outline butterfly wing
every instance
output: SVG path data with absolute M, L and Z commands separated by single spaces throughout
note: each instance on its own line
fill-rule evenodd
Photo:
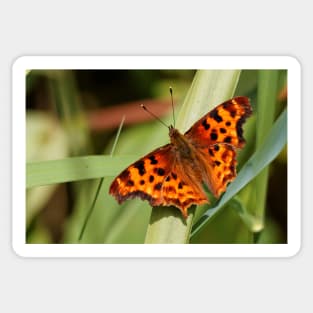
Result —
M 202 146 L 207 147 L 213 144 L 220 143 L 225 143 L 237 148 L 242 148 L 245 142 L 243 135 L 243 131 L 242 126 L 248 116 L 249 117 L 252 113 L 252 109 L 250 103 L 249 98 L 245 97 L 236 97 L 219 105 L 196 122 L 185 134 L 186 137 L 197 146 Z
M 189 164 L 182 165 L 176 162 L 176 156 L 172 145 L 169 144 L 155 150 L 131 165 L 116 177 L 110 186 L 109 193 L 114 196 L 119 203 L 121 203 L 128 199 L 139 197 L 143 200 L 148 200 L 151 206 L 168 206 L 173 205 L 180 209 L 184 217 L 187 218 L 187 209 L 193 204 L 199 204 L 209 202 L 203 190 L 199 179 L 199 184 L 185 173 L 192 173 L 192 169 L 188 169 Z
M 182 163 L 176 162 L 172 167 L 171 172 L 168 174 L 163 183 L 162 190 L 163 205 L 169 206 L 172 205 L 180 209 L 181 213 L 186 219 L 188 215 L 187 211 L 189 207 L 194 204 L 197 205 L 202 204 L 210 202 L 209 201 L 205 193 L 204 193 L 201 181 L 201 177 L 194 177 L 195 173 L 190 162 L 188 163 Z
M 160 205 L 162 201 L 161 194 L 162 184 L 166 174 L 170 171 L 174 156 L 171 149 L 171 145 L 169 144 L 155 150 L 132 164 L 116 177 L 110 186 L 109 193 L 114 196 L 119 203 L 131 198 L 138 197 L 144 200 L 148 200 L 152 206 Z
M 208 148 L 198 148 L 197 153 L 198 158 L 202 160 L 201 164 L 202 170 L 202 179 L 207 185 L 211 191 L 213 195 L 217 198 L 225 191 L 228 183 L 235 179 L 236 175 L 236 151 L 231 145 L 222 143 L 218 143 L 213 145 Z
M 243 131 L 242 126 L 245 121 L 252 113 L 251 106 L 248 97 L 236 97 L 221 104 L 208 113 L 193 125 L 185 134 L 186 138 L 195 148 L 197 157 L 200 161 L 202 175 L 202 179 L 208 186 L 215 197 L 219 197 L 226 189 L 228 183 L 232 181 L 236 176 L 236 149 L 244 146 L 245 141 L 243 137 Z

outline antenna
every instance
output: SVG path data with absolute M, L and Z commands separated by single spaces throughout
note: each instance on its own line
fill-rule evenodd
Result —
M 141 108 L 142 108 L 148 113 L 155 118 L 167 128 L 169 128 L 164 122 L 153 113 L 149 110 L 147 108 L 144 104 L 141 104 Z
M 170 85 L 169 89 L 171 96 L 172 111 L 173 117 L 173 121 L 174 127 L 175 129 L 175 116 L 174 112 L 173 97 L 173 93 L 172 88 Z

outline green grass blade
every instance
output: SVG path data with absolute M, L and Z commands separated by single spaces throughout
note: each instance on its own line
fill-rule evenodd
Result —
M 62 70 L 49 70 L 44 72 L 50 79 L 51 94 L 53 95 L 56 110 L 60 120 L 67 134 L 69 147 L 71 152 L 71 155 L 76 156 L 90 154 L 92 150 L 89 130 L 81 101 L 76 79 L 72 71 Z
M 27 163 L 26 168 L 26 188 L 53 184 L 99 178 L 106 176 L 115 176 L 131 163 L 138 159 L 138 156 L 116 156 L 113 158 L 110 156 L 98 156 L 88 156 L 67 158 L 59 160 L 32 162 Z
M 264 146 L 264 141 L 270 130 L 274 121 L 277 104 L 278 86 L 279 71 L 275 70 L 263 70 L 259 72 L 257 107 L 256 136 L 256 150 L 260 149 L 260 147 Z M 253 215 L 259 222 L 262 226 L 260 230 L 263 228 L 267 191 L 268 183 L 269 167 L 266 167 L 256 178 L 254 182 L 255 198 L 255 202 L 252 208 L 247 208 L 249 213 Z
M 89 209 L 86 216 L 81 230 L 79 236 L 78 241 L 81 241 L 86 228 L 89 220 L 95 207 L 96 202 L 98 198 L 100 190 L 101 190 L 104 179 L 104 177 L 101 178 L 96 191 L 95 196 Z M 111 151 L 110 156 L 112 157 L 114 153 L 123 125 L 125 120 L 125 115 L 124 115 L 119 126 Z
M 191 125 L 218 104 L 232 97 L 238 82 L 240 74 L 240 70 L 229 70 L 217 71 L 199 70 L 196 74 L 181 109 L 176 122 L 176 127 L 182 132 L 186 131 Z M 189 243 L 189 236 L 193 220 L 195 207 L 189 208 L 189 216 L 185 222 L 178 210 L 170 207 L 159 207 L 153 208 L 146 236 L 145 243 Z
M 228 186 L 227 190 L 215 206 L 206 211 L 206 212 L 193 227 L 191 235 L 192 236 L 199 232 L 204 225 L 234 196 L 247 184 L 253 179 L 268 165 L 273 161 L 283 148 L 287 141 L 287 110 L 285 110 L 276 121 L 272 128 L 263 145 L 259 150 L 255 152 L 242 168 L 235 181 Z
M 95 196 L 89 209 L 87 213 L 80 232 L 78 239 L 79 243 L 82 240 L 83 236 L 84 233 L 93 211 L 101 189 L 103 182 L 104 178 L 101 178 L 100 182 L 99 183 L 96 191 Z

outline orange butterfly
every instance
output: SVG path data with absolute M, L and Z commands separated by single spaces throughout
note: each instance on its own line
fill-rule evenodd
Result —
M 242 126 L 245 121 L 253 112 L 248 97 L 236 97 L 217 106 L 194 124 L 186 133 L 182 134 L 172 126 L 169 126 L 170 143 L 155 150 L 143 157 L 120 173 L 111 184 L 109 192 L 120 203 L 130 198 L 139 197 L 144 200 L 148 200 L 151 206 L 176 206 L 180 211 L 185 219 L 188 215 L 188 209 L 192 204 L 210 203 L 203 189 L 203 182 L 217 199 L 226 189 L 226 185 L 236 177 L 236 149 L 244 147 L 244 141 Z

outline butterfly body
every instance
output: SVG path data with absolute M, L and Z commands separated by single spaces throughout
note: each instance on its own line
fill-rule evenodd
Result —
M 185 219 L 188 214 L 188 208 L 193 204 L 199 204 L 210 203 L 203 189 L 205 183 L 216 198 L 226 190 L 226 185 L 236 177 L 236 149 L 243 147 L 244 143 L 242 125 L 247 117 L 251 115 L 252 111 L 248 97 L 236 97 L 221 104 L 205 115 L 190 128 L 185 134 L 181 134 L 176 128 L 170 125 L 169 130 L 170 143 L 153 151 L 128 167 L 111 183 L 109 193 L 115 197 L 119 203 L 131 198 L 138 197 L 149 202 L 153 206 L 168 206 L 172 205 L 180 209 Z

